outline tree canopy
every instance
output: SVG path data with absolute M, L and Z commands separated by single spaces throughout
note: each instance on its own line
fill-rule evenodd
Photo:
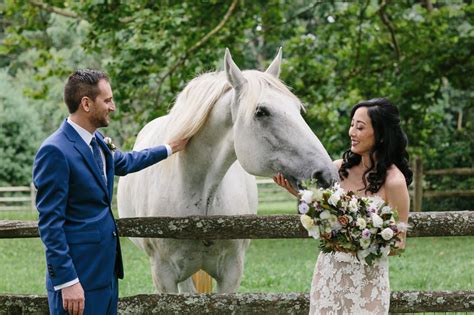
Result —
M 151 1 L 139 0 L 121 1 L 24 0 L 20 1 L 7 0 L 1 2 L 0 29 L 0 63 L 18 91 L 36 113 L 43 133 L 51 132 L 67 114 L 61 99 L 62 86 L 69 73 L 80 67 L 98 68 L 107 71 L 111 77 L 118 109 L 114 122 L 107 132 L 118 138 L 118 143 L 130 148 L 141 126 L 155 117 L 166 114 L 180 90 L 193 78 L 203 72 L 222 69 L 224 50 L 228 46 L 240 68 L 264 69 L 273 57 L 278 47 L 282 46 L 284 59 L 281 78 L 306 105 L 305 118 L 333 157 L 337 158 L 350 144 L 347 136 L 350 108 L 359 101 L 376 97 L 387 97 L 398 106 L 409 138 L 411 155 L 421 155 L 427 168 L 474 166 L 473 124 L 474 40 L 474 6 L 471 1 L 408 0 L 404 1 L 370 0 L 349 2 L 304 0 L 265 0 Z

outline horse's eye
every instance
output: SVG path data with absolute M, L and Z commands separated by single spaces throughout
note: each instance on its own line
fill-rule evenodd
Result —
M 258 106 L 255 112 L 255 116 L 258 118 L 267 117 L 265 116 L 270 116 L 270 112 L 267 107 L 262 106 Z

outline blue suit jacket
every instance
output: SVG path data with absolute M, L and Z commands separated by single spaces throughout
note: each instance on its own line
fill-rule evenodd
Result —
M 101 176 L 91 150 L 70 124 L 64 121 L 61 127 L 43 142 L 36 155 L 33 168 L 33 180 L 37 190 L 36 204 L 39 212 L 39 228 L 40 236 L 45 246 L 47 267 L 46 280 L 47 289 L 53 291 L 53 287 L 78 278 L 84 290 L 91 290 L 105 287 L 111 283 L 113 277 L 123 278 L 123 266 L 119 240 L 115 223 L 111 209 L 114 175 L 124 175 L 141 170 L 167 157 L 167 151 L 165 145 L 136 152 L 123 153 L 117 150 L 113 155 L 103 141 L 103 136 L 97 131 L 95 135 L 105 155 L 106 162 L 107 184 Z

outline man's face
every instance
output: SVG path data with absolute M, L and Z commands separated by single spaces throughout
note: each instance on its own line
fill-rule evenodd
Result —
M 90 112 L 89 118 L 94 127 L 98 128 L 105 127 L 109 126 L 110 120 L 109 113 L 115 111 L 116 107 L 113 101 L 113 96 L 111 87 L 109 83 L 105 80 L 100 80 L 98 84 L 99 90 L 100 91 L 95 100 L 96 101 L 91 101 Z

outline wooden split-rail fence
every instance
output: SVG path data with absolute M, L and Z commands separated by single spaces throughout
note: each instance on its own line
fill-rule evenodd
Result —
M 413 165 L 413 183 L 412 188 L 413 209 L 416 213 L 423 210 L 422 204 L 423 198 L 446 197 L 474 197 L 474 189 L 466 190 L 446 190 L 442 191 L 428 190 L 424 190 L 424 178 L 426 175 L 443 176 L 451 176 L 455 175 L 472 176 L 474 175 L 474 168 L 459 168 L 441 169 L 423 170 L 423 163 L 421 157 L 415 157 Z
M 25 210 L 36 211 L 35 201 L 36 191 L 32 182 L 29 186 L 0 187 L 0 211 Z
M 217 239 L 264 239 L 287 238 L 308 238 L 307 232 L 300 224 L 298 215 L 250 216 L 175 217 L 123 218 L 117 220 L 120 237 L 147 237 L 212 240 Z M 307 314 L 309 307 L 309 296 L 303 293 L 248 293 L 244 294 L 168 294 L 138 295 L 121 298 L 119 302 L 119 314 L 266 314 Z M 391 293 L 390 313 L 447 312 L 474 312 L 474 291 L 465 290 L 463 291 L 400 291 Z M 437 212 L 411 213 L 409 219 L 410 228 L 408 237 L 469 236 L 474 236 L 474 211 L 454 211 L 450 212 Z M 2 294 L 0 298 L 0 314 L 48 314 L 47 296 Z M 37 223 L 33 221 L 20 221 L 0 220 L 0 238 L 21 238 L 38 237 Z

